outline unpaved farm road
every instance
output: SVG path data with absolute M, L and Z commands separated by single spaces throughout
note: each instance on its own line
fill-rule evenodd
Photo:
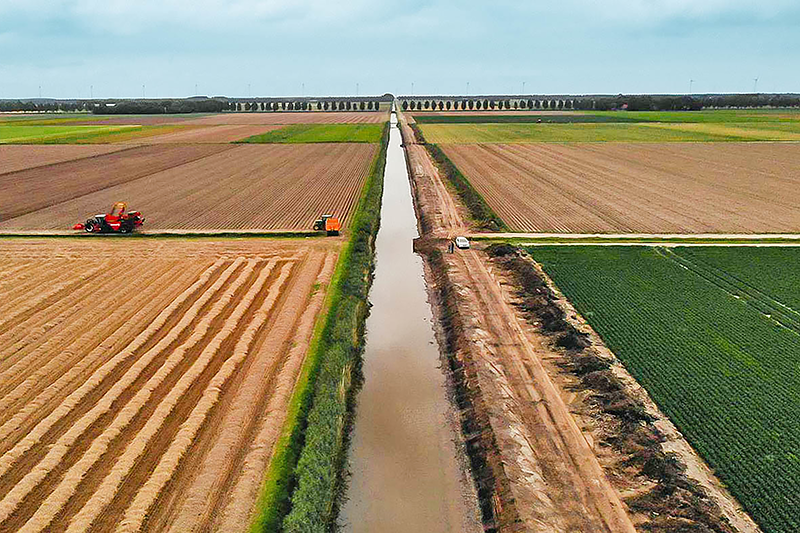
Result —
M 610 484 L 597 459 L 539 359 L 544 351 L 525 334 L 498 283 L 477 251 L 469 250 L 445 255 L 451 278 L 457 286 L 460 310 L 468 322 L 464 328 L 468 335 L 469 356 L 475 363 L 490 420 L 521 523 L 510 525 L 507 531 L 560 532 L 635 532 L 634 526 L 616 491 Z M 416 144 L 411 129 L 401 122 L 418 204 L 417 210 L 429 218 L 429 237 L 449 237 L 466 232 L 467 227 L 456 202 L 450 194 L 424 148 Z

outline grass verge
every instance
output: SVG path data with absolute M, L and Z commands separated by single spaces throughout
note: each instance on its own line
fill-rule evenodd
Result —
M 474 221 L 478 223 L 481 228 L 492 231 L 508 231 L 508 228 L 501 218 L 494 212 L 482 196 L 472 185 L 469 181 L 451 161 L 440 147 L 435 144 L 427 143 L 421 130 L 415 123 L 409 126 L 414 130 L 417 140 L 426 146 L 429 153 L 447 180 L 453 187 L 461 200 L 467 208 Z
M 245 143 L 333 143 L 344 142 L 367 143 L 381 143 L 383 128 L 382 124 L 295 124 L 247 138 L 236 142 Z
M 388 123 L 383 125 L 381 148 L 372 166 L 350 230 L 350 238 L 343 248 L 326 297 L 327 316 L 318 323 L 303 370 L 293 393 L 286 421 L 265 479 L 265 483 L 256 505 L 255 517 L 250 529 L 251 533 L 283 531 L 325 531 L 332 528 L 336 518 L 337 504 L 342 485 L 341 468 L 344 462 L 347 429 L 352 408 L 354 373 L 360 366 L 365 321 L 368 313 L 368 295 L 374 263 L 374 242 L 378 230 L 389 129 Z

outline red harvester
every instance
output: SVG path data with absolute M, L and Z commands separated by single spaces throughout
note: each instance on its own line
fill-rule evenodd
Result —
M 109 213 L 103 214 L 99 214 L 92 218 L 87 219 L 85 223 L 78 223 L 73 226 L 73 230 L 83 230 L 89 233 L 130 233 L 143 224 L 145 219 L 139 211 L 127 211 L 127 204 L 124 202 L 115 202 Z

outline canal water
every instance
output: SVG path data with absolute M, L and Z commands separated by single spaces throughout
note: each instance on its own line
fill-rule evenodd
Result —
M 377 259 L 374 281 L 370 292 L 371 312 L 366 324 L 367 337 L 363 368 L 364 384 L 358 396 L 354 430 L 349 457 L 349 486 L 339 520 L 347 532 L 422 532 L 426 533 L 480 531 L 477 501 L 467 479 L 456 443 L 458 437 L 453 408 L 448 397 L 446 382 L 432 325 L 432 311 L 428 301 L 421 258 L 413 252 L 412 242 L 418 235 L 407 168 L 395 115 L 392 113 L 392 124 L 387 155 L 380 229 L 376 241 Z

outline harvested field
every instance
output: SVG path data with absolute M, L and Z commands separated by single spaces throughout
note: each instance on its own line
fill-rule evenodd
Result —
M 251 113 L 225 113 L 194 119 L 189 123 L 198 125 L 243 124 L 267 125 L 278 124 L 305 124 L 309 123 L 320 124 L 353 123 L 382 123 L 389 120 L 388 112 L 384 111 L 362 112 L 329 112 L 308 111 L 304 112 L 273 112 Z
M 227 143 L 242 140 L 255 135 L 259 135 L 281 127 L 280 125 L 219 125 L 217 126 L 207 126 L 189 127 L 176 131 L 145 138 L 132 140 L 133 143 L 148 144 L 191 143 Z
M 194 531 L 245 530 L 272 453 L 335 262 L 339 243 L 319 240 L 311 244 L 256 239 L 243 241 L 75 241 L 29 240 L 0 243 L 0 391 L 0 531 Z M 128 265 L 140 264 L 119 276 L 118 258 L 124 256 Z M 31 287 L 48 287 L 30 298 Z
M 76 160 L 122 150 L 123 146 L 95 145 L 36 145 L 32 146 L 20 145 L 0 145 L 0 174 L 6 173 L 68 161 Z
M 0 189 L 4 192 L 0 198 L 0 222 L 48 207 L 57 205 L 126 183 L 229 149 L 227 146 L 196 146 L 155 147 L 140 147 L 117 151 L 107 154 L 41 167 L 0 174 Z M 108 208 L 117 199 L 94 205 L 86 212 L 82 212 L 72 224 L 44 220 L 40 222 L 53 227 L 67 229 L 77 221 L 83 220 L 88 216 Z M 19 147 L 23 150 L 33 150 L 33 147 Z
M 182 154 L 196 154 L 193 160 L 140 174 L 138 178 L 121 179 L 113 187 L 108 184 L 92 193 L 83 189 L 82 195 L 0 223 L 1 231 L 68 229 L 76 222 L 109 207 L 113 202 L 123 199 L 133 208 L 141 209 L 146 217 L 145 229 L 214 230 L 240 229 L 285 230 L 310 229 L 314 220 L 324 212 L 335 212 L 346 226 L 379 146 L 371 144 L 316 144 L 312 145 L 219 145 L 155 146 L 132 149 L 138 151 L 151 151 L 158 154 L 168 150 L 174 151 L 173 159 Z M 79 169 L 97 181 L 109 179 L 108 166 L 99 158 L 97 163 L 86 164 Z M 25 195 L 20 195 L 0 212 L 8 212 L 37 199 L 27 200 Z M 47 175 L 49 180 L 58 183 L 51 167 Z
M 571 233 L 788 233 L 800 231 L 800 144 L 767 143 L 633 144 L 613 144 L 441 145 L 447 154 L 500 217 L 515 231 Z

